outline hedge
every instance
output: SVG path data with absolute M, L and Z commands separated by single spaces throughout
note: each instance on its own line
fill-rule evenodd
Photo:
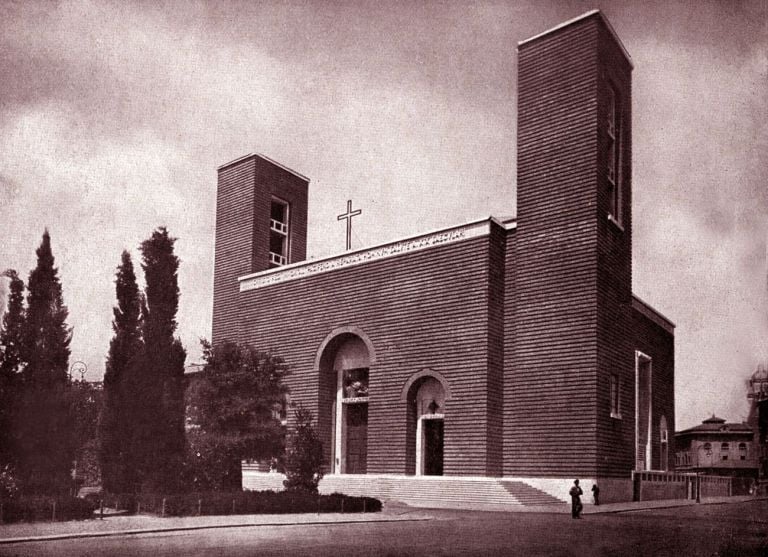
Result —
M 54 497 L 42 496 L 22 496 L 9 500 L 0 501 L 0 522 L 6 523 L 24 521 L 59 521 L 88 519 L 93 517 L 93 513 L 97 506 L 93 501 L 67 496 Z
M 128 495 L 115 495 L 105 494 L 103 498 L 105 506 L 115 507 L 132 512 L 143 512 L 169 516 L 253 514 L 319 513 L 342 512 L 380 512 L 383 504 L 378 499 L 367 497 L 354 497 L 336 493 L 329 495 L 320 495 L 302 492 L 280 491 L 241 491 L 239 492 L 207 492 L 173 495 L 156 495 L 150 494 Z

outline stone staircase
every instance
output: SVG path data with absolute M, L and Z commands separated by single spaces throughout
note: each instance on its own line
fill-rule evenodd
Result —
M 498 483 L 518 500 L 522 505 L 531 506 L 554 505 L 552 504 L 562 505 L 564 501 L 552 496 L 541 490 L 531 486 L 521 481 L 515 481 L 499 480 Z
M 328 475 L 323 478 L 319 487 L 321 493 L 328 494 L 336 492 L 351 495 L 367 495 L 386 501 L 400 502 L 415 507 L 493 510 L 520 510 L 524 508 L 565 506 L 565 501 L 554 497 L 521 481 L 486 478 L 368 475 Z M 246 473 L 244 470 L 243 481 L 244 488 L 255 490 L 278 490 L 282 488 L 282 474 Z

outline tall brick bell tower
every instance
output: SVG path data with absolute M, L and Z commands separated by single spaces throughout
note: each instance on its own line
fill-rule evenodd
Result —
M 212 341 L 216 343 L 226 340 L 239 341 L 238 277 L 305 260 L 306 254 L 308 190 L 309 179 L 262 155 L 250 154 L 218 167 L 214 275 L 214 288 Z
M 571 477 L 628 476 L 633 460 L 634 354 L 631 314 L 632 217 L 631 212 L 631 59 L 606 18 L 596 10 L 518 44 L 518 204 L 515 254 L 513 323 L 515 340 L 511 365 L 507 365 L 505 398 L 504 476 Z M 622 403 L 625 419 L 610 415 L 610 395 L 615 376 L 623 382 Z

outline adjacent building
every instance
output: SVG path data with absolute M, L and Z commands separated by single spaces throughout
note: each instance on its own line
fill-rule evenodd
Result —
M 758 466 L 758 450 L 754 443 L 754 432 L 747 423 L 728 423 L 723 419 L 713 415 L 697 426 L 675 433 L 676 451 L 676 470 L 682 472 L 689 471 L 706 473 L 713 475 L 756 477 Z

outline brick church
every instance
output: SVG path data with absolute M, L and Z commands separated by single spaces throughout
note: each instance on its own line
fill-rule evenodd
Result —
M 489 218 L 325 258 L 306 260 L 308 178 L 262 155 L 248 155 L 218 168 L 213 321 L 213 343 L 229 339 L 272 350 L 288 362 L 291 399 L 312 409 L 326 453 L 326 474 L 331 478 L 424 476 L 518 478 L 556 493 L 578 476 L 627 493 L 632 470 L 668 470 L 674 462 L 674 324 L 632 293 L 632 166 L 631 59 L 606 17 L 595 10 L 518 44 L 517 218 Z

